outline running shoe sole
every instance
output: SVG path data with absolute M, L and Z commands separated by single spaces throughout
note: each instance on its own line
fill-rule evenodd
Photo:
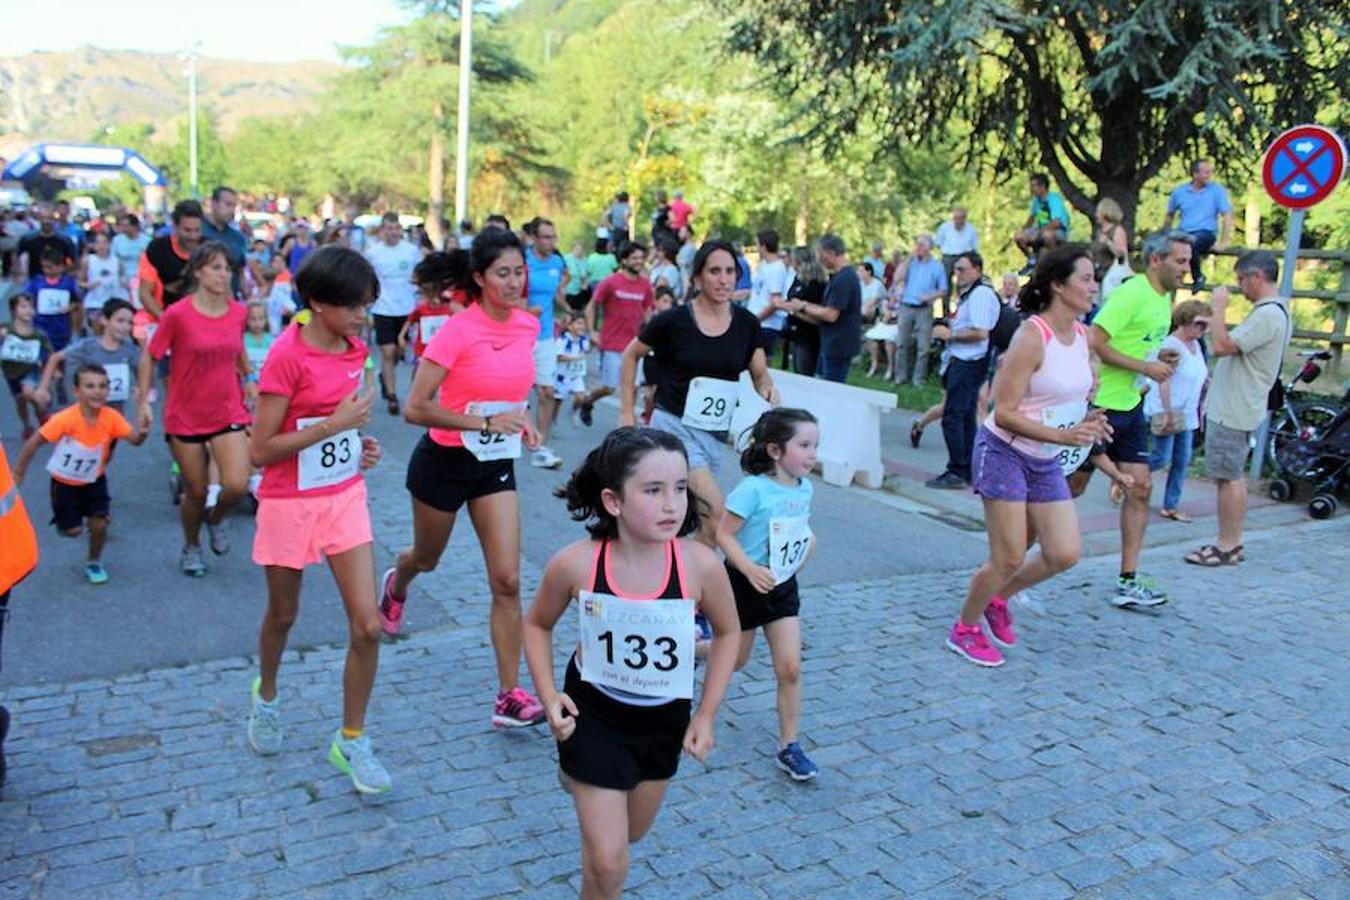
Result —
M 1160 598 L 1151 602 L 1145 601 L 1130 597 L 1124 597 L 1112 596 L 1111 603 L 1118 608 L 1151 608 L 1167 604 L 1168 598 Z
M 542 716 L 535 720 L 523 720 L 512 717 L 494 713 L 492 717 L 492 725 L 496 728 L 519 727 L 531 727 L 546 721 L 546 717 Z
M 946 646 L 951 650 L 970 662 L 982 667 L 988 667 L 990 668 L 1002 666 L 1005 660 L 995 661 L 983 661 L 971 656 L 950 639 L 946 639 Z
M 382 789 L 372 788 L 360 782 L 354 774 L 350 764 L 343 755 L 335 742 L 330 745 L 328 756 L 330 762 L 341 772 L 349 777 L 353 785 L 358 792 L 364 794 L 380 794 L 388 792 L 388 788 Z
M 1012 643 L 1006 643 L 996 636 L 991 629 L 989 633 L 990 640 L 1001 648 L 1006 649 L 1010 649 L 1016 647 L 1016 640 Z
M 776 765 L 783 771 L 788 774 L 791 779 L 798 782 L 803 782 L 815 779 L 819 773 L 818 771 L 805 774 L 799 774 L 795 772 L 786 764 L 775 757 Z

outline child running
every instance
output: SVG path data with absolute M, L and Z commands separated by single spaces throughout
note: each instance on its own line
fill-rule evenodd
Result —
M 435 335 L 449 320 L 451 316 L 463 311 L 468 302 L 467 295 L 459 285 L 467 280 L 470 267 L 469 252 L 461 250 L 448 252 L 433 252 L 424 257 L 414 268 L 411 277 L 419 292 L 418 302 L 405 321 L 397 340 L 398 351 L 401 358 L 411 337 L 415 365 L 421 359 L 427 346 Z
M 124 439 L 133 445 L 143 444 L 147 431 L 134 429 L 127 419 L 107 405 L 109 378 L 101 365 L 87 364 L 77 370 L 75 378 L 76 403 L 49 418 L 24 444 L 14 470 L 15 483 L 22 483 L 26 469 L 39 447 L 46 442 L 56 445 L 47 466 L 51 479 L 52 522 L 65 537 L 79 537 L 87 519 L 89 530 L 89 555 L 84 567 L 85 576 L 91 585 L 102 585 L 110 579 L 101 561 L 109 522 L 110 500 L 106 477 L 106 465 L 114 441 Z
M 815 778 L 820 770 L 799 745 L 801 638 L 798 614 L 800 605 L 796 575 L 813 549 L 814 539 L 808 523 L 813 487 L 807 476 L 816 462 L 820 428 L 815 417 L 804 409 L 776 408 L 766 411 L 752 427 L 749 442 L 741 456 L 741 468 L 747 475 L 727 497 L 726 510 L 717 534 L 735 599 L 741 631 L 736 667 L 738 671 L 749 661 L 757 631 L 762 627 L 771 652 L 777 684 L 779 740 L 776 764 L 797 782 Z
M 572 795 L 582 836 L 582 897 L 619 898 L 629 869 L 629 844 L 640 840 L 652 825 L 682 750 L 703 762 L 714 745 L 714 720 L 732 672 L 738 627 L 726 573 L 710 547 L 684 538 L 700 529 L 699 500 L 689 489 L 689 467 L 683 444 L 669 432 L 625 426 L 609 433 L 560 491 L 574 519 L 586 522 L 591 538 L 571 544 L 551 558 L 524 625 L 526 659 L 558 746 L 561 785 Z M 575 598 L 577 602 L 581 638 L 560 694 L 553 676 L 553 628 Z M 691 715 L 695 603 L 700 605 L 716 630 L 698 710 Z
M 41 254 L 40 261 L 42 274 L 30 278 L 23 292 L 36 298 L 36 313 L 34 324 L 49 337 L 55 350 L 65 349 L 81 319 L 77 302 L 79 293 L 75 279 L 66 273 L 65 255 L 57 248 L 49 246 Z
M 39 425 L 45 421 L 48 403 L 38 397 L 41 367 L 54 351 L 48 335 L 35 327 L 35 304 L 32 294 L 19 293 L 11 296 L 8 302 L 11 320 L 7 329 L 0 330 L 0 367 L 15 403 L 22 428 L 22 437 L 25 441 L 34 434 L 35 428 L 30 417 L 30 408 Z
M 107 374 L 109 385 L 106 401 L 109 407 L 122 414 L 131 397 L 135 373 L 139 364 L 141 350 L 131 337 L 134 319 L 134 309 L 128 301 L 116 298 L 107 301 L 99 311 L 99 319 L 103 324 L 100 333 L 73 341 L 65 350 L 52 354 L 44 367 L 36 393 L 38 400 L 45 405 L 50 403 L 50 385 L 60 367 L 73 372 L 88 364 L 100 365 Z
M 279 752 L 282 742 L 277 674 L 289 631 L 297 615 L 304 568 L 326 558 L 342 597 L 349 624 L 349 645 L 343 678 L 344 695 L 341 727 L 334 736 L 327 756 L 361 793 L 383 793 L 391 788 L 391 778 L 374 753 L 364 719 L 378 664 L 380 623 L 374 588 L 373 538 L 362 471 L 377 463 L 382 452 L 376 439 L 357 432 L 370 418 L 375 394 L 360 392 L 367 348 L 358 338 L 368 307 L 380 290 L 373 269 L 359 253 L 339 246 L 328 246 L 311 253 L 295 276 L 296 289 L 313 313 L 306 324 L 289 326 L 274 344 L 261 376 L 259 405 L 249 442 L 252 461 L 263 469 L 253 560 L 265 568 L 269 602 L 259 635 L 260 674 L 252 683 L 247 735 L 253 749 L 264 756 Z
M 584 319 L 580 314 L 572 314 L 568 319 L 565 332 L 556 338 L 557 361 L 555 419 L 564 402 L 570 394 L 573 410 L 572 419 L 574 426 L 586 424 L 582 416 L 588 397 L 586 385 L 587 359 L 591 346 Z

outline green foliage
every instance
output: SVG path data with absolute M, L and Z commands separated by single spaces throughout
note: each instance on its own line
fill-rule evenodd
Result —
M 784 4 L 770 0 L 717 0 L 733 21 L 728 46 L 754 58 L 779 96 L 798 107 L 803 135 L 834 148 L 869 129 L 925 144 L 948 133 L 954 118 L 970 124 L 967 161 L 1003 174 L 1030 165 L 1047 168 L 1071 203 L 1088 214 L 1099 196 L 1112 196 L 1122 203 L 1131 226 L 1142 187 L 1180 154 L 1205 149 L 1221 159 L 1239 156 L 1278 127 L 1318 116 L 1350 80 L 1344 47 L 1350 34 L 1344 4 L 1314 0 L 1063 0 L 1051 4 L 998 0 L 938 5 L 901 0 L 842 3 L 820 0 Z

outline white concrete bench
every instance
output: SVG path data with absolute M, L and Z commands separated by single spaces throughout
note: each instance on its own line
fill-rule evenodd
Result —
M 782 406 L 802 408 L 811 412 L 820 422 L 821 438 L 818 453 L 823 481 L 845 487 L 856 480 L 865 487 L 880 488 L 885 477 L 881 451 L 880 413 L 897 407 L 897 395 L 776 370 L 769 370 L 779 393 Z M 769 406 L 754 390 L 747 372 L 740 378 L 740 392 L 730 431 L 733 441 L 739 441 L 741 436 Z

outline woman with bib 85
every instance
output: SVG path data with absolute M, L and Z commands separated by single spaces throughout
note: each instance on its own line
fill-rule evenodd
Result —
M 330 746 L 328 757 L 362 794 L 389 791 L 391 778 L 376 757 L 365 729 L 365 717 L 378 663 L 380 625 L 374 589 L 373 539 L 363 472 L 381 457 L 377 440 L 356 430 L 369 421 L 375 395 L 361 390 L 368 350 L 357 336 L 380 288 L 373 269 L 359 253 L 332 245 L 309 254 L 296 274 L 296 288 L 312 314 L 303 325 L 293 323 L 273 343 L 260 377 L 260 400 L 250 439 L 251 462 L 262 469 L 253 560 L 265 570 L 269 600 L 259 637 L 261 675 L 253 680 L 247 738 L 260 755 L 279 752 L 282 740 L 276 678 L 289 630 L 297 615 L 304 569 L 326 557 L 342 598 L 349 623 L 349 644 L 344 674 L 342 723 Z
M 980 621 L 983 615 L 996 642 L 1008 648 L 1016 642 L 1007 598 L 1077 564 L 1082 538 L 1065 474 L 1077 467 L 1093 443 L 1110 435 L 1102 410 L 1087 411 L 1094 380 L 1086 331 L 1079 318 L 1089 310 L 1098 289 L 1091 257 L 1082 247 L 1064 246 L 1045 253 L 1019 296 L 1019 308 L 1030 317 L 1019 328 L 1002 360 L 993 385 L 995 408 L 978 431 L 973 453 L 973 489 L 982 496 L 991 556 L 971 580 L 961 615 L 948 634 L 947 647 L 980 666 L 1001 666 L 1004 657 L 985 637 Z M 1026 560 L 1029 524 L 1039 540 L 1040 552 Z
M 408 422 L 429 427 L 410 457 L 405 484 L 412 497 L 414 540 L 382 578 L 381 616 L 386 634 L 399 632 L 408 587 L 417 575 L 434 570 L 449 540 L 459 508 L 466 505 L 483 552 L 491 595 L 490 630 L 498 668 L 499 686 L 492 721 L 496 727 L 534 725 L 543 721 L 543 707 L 518 681 L 521 656 L 520 521 L 514 466 L 523 445 L 534 450 L 539 437 L 525 404 L 535 380 L 534 348 L 540 329 L 539 319 L 525 311 L 525 263 L 523 245 L 511 231 L 487 229 L 474 240 L 465 290 L 471 304 L 437 331 L 419 362 L 403 413 Z
M 637 361 L 653 352 L 657 363 L 655 406 L 650 425 L 679 437 L 689 454 L 690 486 L 708 505 L 700 530 L 700 540 L 712 547 L 716 544 L 715 532 L 724 510 L 724 501 L 714 477 L 720 464 L 725 432 L 729 429 L 736 406 L 740 373 L 749 370 L 756 391 L 773 406 L 779 401 L 759 339 L 759 319 L 731 302 L 740 268 L 733 247 L 726 241 L 709 240 L 699 248 L 691 267 L 692 282 L 698 293 L 691 302 L 653 317 L 625 350 L 620 376 L 621 392 L 620 426 L 634 425 Z
M 573 798 L 582 837 L 582 897 L 619 897 L 629 868 L 629 844 L 640 840 L 652 825 L 683 752 L 704 761 L 714 742 L 714 719 L 732 673 L 739 630 L 730 584 L 718 557 L 701 543 L 682 539 L 699 529 L 698 498 L 690 486 L 688 460 L 678 438 L 657 429 L 622 427 L 610 433 L 560 491 L 574 519 L 586 522 L 590 537 L 569 545 L 550 559 L 525 625 L 527 658 L 534 683 L 545 703 L 550 728 L 558 743 L 560 781 Z M 559 692 L 553 670 L 553 628 L 576 598 L 580 639 Z M 696 603 L 703 609 L 715 633 L 698 708 L 692 711 Z

